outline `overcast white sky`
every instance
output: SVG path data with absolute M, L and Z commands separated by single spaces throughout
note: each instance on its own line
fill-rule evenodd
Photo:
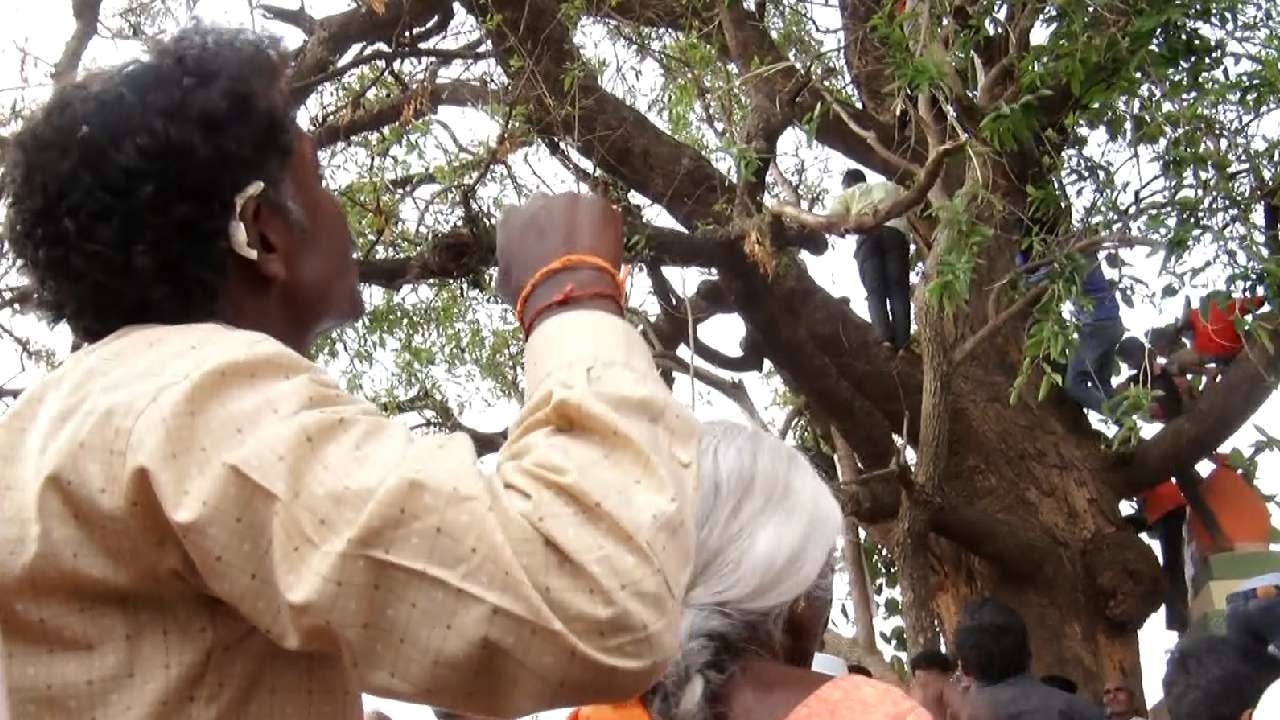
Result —
M 0 26 L 0 106 L 7 107 L 13 102 L 42 93 L 48 87 L 48 73 L 72 27 L 70 0 L 49 0 L 22 4 L 21 12 L 8 12 Z M 817 280 L 838 295 L 851 297 L 858 312 L 866 311 L 850 244 L 837 241 L 832 250 L 820 258 L 807 258 L 807 264 Z M 1140 632 L 1144 688 L 1150 703 L 1161 697 L 1160 683 L 1166 654 L 1176 638 L 1163 628 L 1163 612 L 1157 612 Z M 1124 310 L 1124 319 L 1131 332 L 1143 331 L 1174 318 L 1187 294 L 1167 299 L 1161 307 L 1143 307 Z M 251 23 L 246 0 L 203 0 L 199 5 L 199 15 L 216 23 L 245 25 Z M 92 43 L 84 61 L 86 66 L 112 64 L 138 53 L 137 44 L 98 39 Z M 700 336 L 722 347 L 732 347 L 741 333 L 741 323 L 733 318 L 717 318 L 700 329 Z M 712 392 L 699 391 L 696 408 L 699 417 L 743 419 L 737 408 Z M 432 717 L 428 710 L 398 703 L 371 700 L 371 706 L 381 707 L 396 720 Z M 1263 459 L 1259 485 L 1268 493 L 1280 493 L 1280 461 L 1272 457 Z M 1272 397 L 1252 421 L 1265 427 L 1275 428 L 1280 399 Z M 342 0 L 311 0 L 306 6 L 313 15 L 323 15 L 350 5 Z M 17 371 L 7 351 L 0 351 L 0 386 Z M 1232 445 L 1246 449 L 1257 437 L 1250 423 L 1232 439 Z M 750 388 L 759 408 L 768 406 L 768 390 L 758 383 Z M 476 419 L 480 426 L 495 428 L 510 418 L 488 416 Z M 677 397 L 689 397 L 690 389 L 685 382 L 676 386 Z M 1195 299 L 1207 288 L 1197 284 L 1187 291 Z M 0 0 L 11 11 L 20 4 L 15 0 Z M 107 0 L 107 8 L 118 6 L 119 1 Z M 1138 266 L 1153 269 L 1153 262 L 1144 262 Z M 830 191 L 836 191 L 836 178 L 832 179 Z

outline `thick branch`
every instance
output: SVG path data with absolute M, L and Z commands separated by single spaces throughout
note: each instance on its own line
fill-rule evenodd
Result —
M 96 33 L 99 19 L 102 0 L 73 0 L 72 5 L 75 27 L 72 35 L 65 45 L 62 53 L 53 70 L 52 79 L 55 87 L 64 85 L 74 80 L 86 49 Z
M 1054 555 L 1055 549 L 1049 539 L 1029 523 L 1025 524 L 1013 519 L 1002 519 L 978 507 L 948 504 L 930 516 L 930 530 L 956 543 L 968 551 L 992 563 L 1003 571 L 1019 578 L 1030 578 L 1045 568 L 1046 559 Z
M 1012 27 L 1008 28 L 1008 53 L 988 71 L 982 82 L 978 95 L 978 103 L 981 108 L 988 109 L 1001 97 L 1012 83 L 1006 81 L 1013 77 L 1017 65 L 1030 45 L 1030 33 L 1039 14 L 1040 2 L 1029 0 L 1022 5 L 1017 18 Z
M 697 337 L 696 326 L 708 318 L 732 310 L 732 305 L 722 285 L 716 281 L 706 280 L 700 283 L 694 294 L 686 299 L 679 296 L 659 268 L 650 263 L 649 275 L 662 309 L 660 316 L 652 325 L 655 337 L 660 346 L 672 353 L 682 345 L 690 345 L 694 354 L 720 369 L 731 372 L 757 372 L 762 369 L 763 358 L 759 353 L 746 350 L 739 356 L 731 356 L 708 345 Z M 689 337 L 689 314 L 693 314 L 694 335 Z
M 291 24 L 307 33 L 308 39 L 295 55 L 292 72 L 293 86 L 290 99 L 299 106 L 316 86 L 306 82 L 331 69 L 348 50 L 357 44 L 382 42 L 393 46 L 396 37 L 441 18 L 451 18 L 453 12 L 451 0 L 386 0 L 381 13 L 363 3 L 354 8 L 319 19 L 311 18 L 301 11 L 292 11 L 274 6 L 263 6 L 264 15 Z
M 301 5 L 297 10 L 269 4 L 261 4 L 257 6 L 260 13 L 267 19 L 289 25 L 309 36 L 314 34 L 317 29 L 317 20 L 305 10 L 305 6 Z
M 392 289 L 423 280 L 443 278 L 455 279 L 469 277 L 490 267 L 494 264 L 496 243 L 491 231 L 484 229 L 477 233 L 465 228 L 457 228 L 430 239 L 423 250 L 412 257 L 364 260 L 360 262 L 359 273 L 361 282 Z
M 381 129 L 397 122 L 411 122 L 426 116 L 441 106 L 483 107 L 494 102 L 499 97 L 489 88 L 478 84 L 461 81 L 450 81 L 420 86 L 397 96 L 371 109 L 345 116 L 320 126 L 313 132 L 317 147 L 327 147 L 357 135 Z
M 559 3 L 548 0 L 473 0 L 476 17 L 493 17 L 487 30 L 502 67 L 512 82 L 514 101 L 529 106 L 532 120 L 539 133 L 552 134 L 568 142 L 603 171 L 663 207 L 685 228 L 728 225 L 729 213 L 721 201 L 735 196 L 734 185 L 695 149 L 674 139 L 631 105 L 604 89 L 583 61 L 563 20 Z
M 477 49 L 484 43 L 481 38 L 461 47 L 455 48 L 430 48 L 408 47 L 375 50 L 363 53 L 349 61 L 308 79 L 294 82 L 292 93 L 310 92 L 320 85 L 341 77 L 352 70 L 372 63 L 421 58 L 445 60 L 478 60 L 492 55 Z
M 1117 475 L 1120 486 L 1115 489 L 1120 496 L 1130 497 L 1171 477 L 1178 468 L 1193 466 L 1219 449 L 1262 405 L 1277 387 L 1280 360 L 1259 341 L 1249 343 L 1217 382 L 1208 388 L 1184 414 L 1166 424 L 1161 431 L 1138 446 L 1132 456 L 1128 471 Z M 1258 319 L 1270 326 L 1266 331 L 1273 348 L 1280 342 L 1280 332 L 1275 325 L 1280 321 L 1273 313 Z
M 490 228 L 471 229 L 458 227 L 427 239 L 423 250 L 410 257 L 382 258 L 360 261 L 360 281 L 391 289 L 431 279 L 457 279 L 469 277 L 494 266 L 496 241 Z M 645 223 L 625 226 L 627 236 L 644 238 L 644 257 L 628 256 L 628 260 L 644 260 L 657 265 L 691 267 L 706 267 L 714 265 L 730 248 L 733 237 L 712 231 L 691 234 Z
M 904 418 L 904 402 L 886 355 L 881 352 L 870 325 L 853 314 L 846 304 L 832 297 L 798 267 L 777 273 L 767 280 L 747 258 L 736 258 L 721 278 L 733 300 L 734 306 L 753 332 L 749 335 L 791 388 L 809 399 L 815 411 L 821 411 L 826 421 L 853 446 L 868 467 L 887 466 L 898 451 L 891 437 Z M 906 405 L 918 404 L 918 387 L 907 377 Z M 803 322 L 798 321 L 797 311 L 805 314 Z M 904 363 L 908 368 L 914 363 L 909 359 Z
M 772 165 L 779 135 L 796 119 L 798 96 L 811 85 L 778 50 L 761 20 L 750 13 L 736 0 L 722 0 L 719 6 L 720 25 L 729 56 L 738 69 L 742 83 L 748 91 L 750 103 L 741 141 L 755 154 L 756 163 L 743 168 L 738 181 L 738 213 L 748 217 L 756 214 L 762 201 L 767 170 Z

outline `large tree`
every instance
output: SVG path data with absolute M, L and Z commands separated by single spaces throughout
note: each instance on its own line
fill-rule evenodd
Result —
M 1276 297 L 1280 55 L 1274 4 L 1266 0 L 753 0 L 362 0 L 326 15 L 250 2 L 260 16 L 298 39 L 292 93 L 314 130 L 358 238 L 372 306 L 368 317 L 316 351 L 344 371 L 351 388 L 429 428 L 469 432 L 485 451 L 497 448 L 503 434 L 464 426 L 460 416 L 518 397 L 518 338 L 504 312 L 489 302 L 494 226 L 501 204 L 532 191 L 586 187 L 609 195 L 624 210 L 633 275 L 632 315 L 667 371 L 692 375 L 757 414 L 743 383 L 778 389 L 780 431 L 835 468 L 850 517 L 851 549 L 863 533 L 900 577 L 906 645 L 916 649 L 948 634 L 965 599 L 992 593 L 1015 605 L 1030 620 L 1036 661 L 1097 691 L 1109 669 L 1137 670 L 1136 630 L 1157 606 L 1162 590 L 1155 556 L 1119 519 L 1118 502 L 1208 455 L 1250 417 L 1276 385 L 1275 326 L 1267 315 L 1250 326 L 1247 354 L 1182 417 L 1144 441 L 1135 432 L 1142 390 L 1116 404 L 1119 431 L 1109 440 L 1060 394 L 1058 368 L 1075 343 L 1067 304 L 1080 302 L 1079 280 L 1100 255 L 1132 260 L 1137 245 L 1161 254 L 1156 275 L 1122 272 L 1122 296 L 1143 301 L 1174 294 L 1201 271 L 1231 290 L 1259 288 Z M 905 213 L 918 234 L 914 346 L 899 357 L 880 347 L 869 324 L 815 278 L 831 245 L 847 260 L 852 233 Z M 192 2 L 73 0 L 77 30 L 48 72 L 55 84 L 70 80 L 94 36 L 143 39 L 186 21 Z M 834 224 L 817 213 L 840 170 L 857 164 L 909 188 L 901 200 L 853 226 Z M 855 582 L 860 633 L 846 651 L 878 667 L 866 596 Z M 0 290 L 1 320 L 30 310 L 34 292 L 11 272 Z M 1050 275 L 1048 283 L 1028 288 L 1014 265 L 1019 248 Z M 51 363 L 51 350 L 10 322 L 3 325 L 28 356 Z M 707 342 L 734 329 L 742 336 L 736 352 Z

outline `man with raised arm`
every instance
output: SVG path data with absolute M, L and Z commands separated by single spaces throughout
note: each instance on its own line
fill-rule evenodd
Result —
M 503 216 L 497 230 L 499 286 L 526 331 L 525 401 L 491 475 L 478 471 L 474 445 L 463 435 L 418 436 L 344 390 L 303 355 L 320 334 L 357 318 L 362 310 L 350 232 L 338 203 L 323 187 L 313 140 L 295 124 L 286 94 L 286 54 L 276 40 L 245 31 L 194 27 L 153 48 L 148 58 L 91 75 L 59 90 L 10 142 L 4 176 L 9 243 L 48 311 L 88 344 L 20 398 L 0 422 L 0 616 L 14 717 L 359 718 L 362 691 L 487 716 L 513 717 L 546 708 L 633 697 L 651 684 L 675 652 L 682 597 L 690 568 L 697 425 L 661 383 L 644 341 L 621 319 L 621 220 L 615 208 L 587 196 L 540 196 Z

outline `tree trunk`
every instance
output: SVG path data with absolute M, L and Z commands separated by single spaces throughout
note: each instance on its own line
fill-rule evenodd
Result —
M 1099 446 L 1100 437 L 1080 431 L 1084 421 L 1068 403 L 1052 399 L 1040 406 L 1022 403 L 1012 407 L 994 393 L 999 383 L 957 382 L 952 397 L 962 429 L 951 437 L 946 504 L 934 526 L 940 535 L 950 534 L 945 517 L 961 508 L 980 511 L 984 519 L 975 522 L 1033 533 L 1045 542 L 1030 546 L 1011 536 L 1006 541 L 1013 550 L 1026 552 L 1028 562 L 1015 567 L 980 559 L 952 541 L 935 535 L 929 544 L 934 583 L 934 607 L 941 618 L 946 637 L 951 640 L 963 605 L 974 598 L 993 595 L 1020 611 L 1030 630 L 1034 672 L 1063 674 L 1077 681 L 1087 697 L 1099 697 L 1108 673 L 1119 670 L 1129 677 L 1140 677 L 1136 631 L 1161 601 L 1163 581 L 1154 555 L 1139 537 L 1121 523 L 1108 476 L 1115 471 Z
M 997 335 L 954 372 L 946 391 L 950 414 L 936 508 L 928 513 L 927 570 L 932 579 L 928 593 L 949 646 L 961 608 L 970 600 L 993 595 L 1022 612 L 1030 630 L 1035 672 L 1069 675 L 1087 694 L 1099 696 L 1107 674 L 1118 668 L 1131 677 L 1140 676 L 1136 631 L 1161 602 L 1163 583 L 1154 554 L 1120 519 L 1114 487 L 1120 487 L 1124 469 L 1103 448 L 1104 438 L 1090 428 L 1080 410 L 1056 392 L 1040 403 L 1027 395 L 1011 406 L 1008 394 L 1017 366 L 1018 339 Z M 892 436 L 905 424 L 909 442 L 918 445 L 922 384 L 920 361 L 911 354 L 893 357 L 880 350 L 867 323 L 801 273 L 781 271 L 766 281 L 727 283 L 735 304 L 759 336 L 762 350 L 786 381 L 857 451 L 858 464 L 872 473 L 892 461 Z M 905 509 L 917 501 L 914 480 L 895 479 L 904 509 L 887 522 L 882 515 L 871 528 L 877 538 L 898 538 L 912 513 Z M 894 544 L 899 569 L 921 565 L 910 544 Z M 883 502 L 858 503 L 856 493 L 872 491 L 855 483 L 852 507 L 885 507 Z M 798 325 L 790 308 L 806 307 L 809 321 Z M 912 653 L 920 649 L 919 637 L 909 644 Z M 750 276 L 744 268 L 734 279 Z M 904 582 L 916 582 L 904 572 Z

